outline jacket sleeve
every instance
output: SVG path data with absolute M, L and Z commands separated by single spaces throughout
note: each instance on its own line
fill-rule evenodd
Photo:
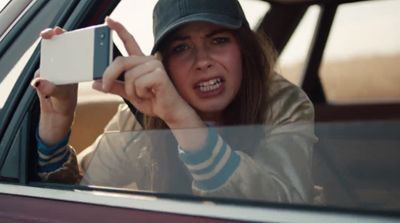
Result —
M 106 132 L 119 131 L 130 131 L 134 129 L 140 129 L 141 127 L 131 116 L 130 111 L 124 107 L 127 105 L 120 105 L 119 110 L 110 121 L 107 125 L 103 134 L 99 136 L 93 144 L 84 150 L 77 156 L 74 149 L 68 144 L 69 135 L 64 138 L 59 144 L 52 147 L 46 146 L 36 134 L 36 136 L 38 159 L 38 168 L 37 173 L 41 180 L 50 182 L 65 183 L 69 184 L 80 183 L 87 170 L 90 165 L 96 149 L 101 141 L 109 141 L 109 139 L 105 136 Z
M 81 175 L 79 169 L 76 157 L 75 151 L 70 145 L 65 145 L 55 151 L 51 153 L 38 149 L 38 160 L 39 158 L 38 167 L 38 175 L 42 181 L 61 183 L 72 184 L 80 183 L 79 182 L 81 179 Z
M 205 196 L 223 197 L 270 201 L 277 201 L 301 203 L 312 201 L 313 185 L 311 175 L 311 165 L 313 145 L 317 140 L 314 134 L 314 112 L 312 104 L 304 93 L 297 87 L 291 84 L 279 76 L 276 76 L 273 83 L 274 88 L 270 96 L 270 109 L 264 131 L 265 137 L 252 153 L 244 152 L 236 148 L 232 148 L 216 132 L 210 131 L 206 148 L 200 152 L 204 154 L 187 154 L 181 151 L 180 156 L 194 178 L 192 186 L 194 193 Z

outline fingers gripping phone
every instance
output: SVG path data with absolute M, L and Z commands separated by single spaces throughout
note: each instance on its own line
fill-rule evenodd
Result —
M 94 80 L 102 78 L 102 75 L 107 66 L 111 63 L 113 54 L 112 32 L 107 25 L 98 25 L 63 33 L 50 39 L 42 39 L 41 44 L 40 76 L 57 85 L 76 83 Z

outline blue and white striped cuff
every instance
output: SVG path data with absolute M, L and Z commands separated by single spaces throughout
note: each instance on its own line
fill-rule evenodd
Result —
M 59 142 L 55 145 L 51 146 L 46 145 L 41 139 L 39 136 L 38 131 L 36 133 L 36 143 L 37 147 L 39 168 L 38 172 L 40 173 L 47 172 L 51 172 L 56 170 L 60 168 L 64 163 L 68 161 L 70 154 L 70 152 L 66 146 L 67 145 L 69 140 L 70 132 Z
M 37 129 L 36 134 L 36 145 L 39 152 L 47 156 L 51 156 L 57 152 L 60 148 L 65 147 L 68 143 L 71 131 L 69 131 L 67 135 L 59 142 L 56 144 L 52 146 L 49 146 L 44 143 L 40 137 L 38 132 L 40 132 Z
M 45 173 L 52 172 L 60 168 L 68 161 L 71 154 L 71 151 L 66 148 L 68 147 L 63 147 L 63 148 L 59 150 L 62 151 L 59 155 L 52 157 L 51 159 L 45 160 L 40 156 L 43 155 L 39 153 L 39 166 L 38 173 Z
M 208 133 L 207 140 L 204 147 L 195 153 L 185 152 L 180 148 L 179 156 L 191 173 L 194 180 L 194 186 L 202 190 L 215 190 L 224 184 L 230 177 L 238 167 L 240 162 L 240 156 L 231 149 L 217 133 L 216 128 L 209 128 Z

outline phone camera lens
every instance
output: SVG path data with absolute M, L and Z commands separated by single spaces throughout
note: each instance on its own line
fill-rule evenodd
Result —
M 103 40 L 105 36 L 102 32 L 100 35 L 101 40 L 102 38 Z
M 100 42 L 100 46 L 103 46 L 105 44 L 102 42 Z

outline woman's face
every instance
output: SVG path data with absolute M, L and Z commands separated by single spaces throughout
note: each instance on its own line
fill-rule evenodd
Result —
M 229 29 L 211 23 L 203 22 L 194 22 L 180 28 L 173 37 L 167 49 L 166 56 L 166 66 L 170 76 L 181 96 L 205 119 L 216 121 L 223 110 L 232 102 L 239 90 L 242 77 L 242 63 L 239 45 L 235 36 Z

